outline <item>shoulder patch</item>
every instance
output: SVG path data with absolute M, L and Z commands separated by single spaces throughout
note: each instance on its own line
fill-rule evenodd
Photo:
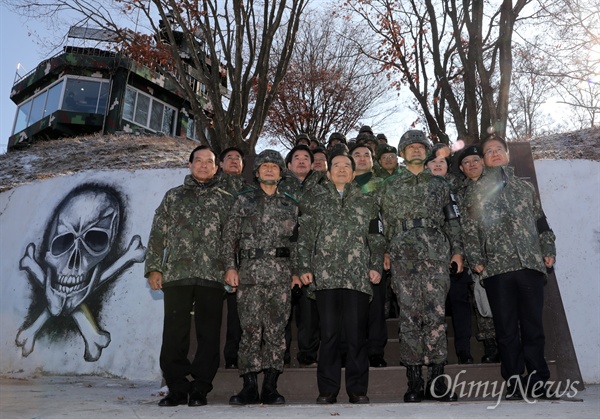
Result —
M 298 203 L 299 201 L 293 196 L 287 192 L 283 192 L 285 193 L 283 195 L 291 199 L 295 202 Z
M 237 193 L 236 196 L 238 196 L 246 194 L 254 191 L 255 189 L 251 187 L 248 188 L 243 190 Z

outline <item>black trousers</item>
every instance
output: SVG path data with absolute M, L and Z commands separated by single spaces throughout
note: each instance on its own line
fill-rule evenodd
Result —
M 220 334 L 223 300 L 223 289 L 189 285 L 163 288 L 164 298 L 164 319 L 162 345 L 160 356 L 160 366 L 165 380 L 170 392 L 187 394 L 191 389 L 191 384 L 186 377 L 190 375 L 194 378 L 193 387 L 206 394 L 212 390 L 212 383 L 219 366 Z M 194 359 L 191 363 L 187 358 L 190 341 L 191 314 L 194 310 L 195 327 L 198 346 Z
M 486 292 L 492 311 L 498 347 L 501 360 L 501 373 L 503 378 L 508 381 L 511 377 L 524 375 L 526 366 L 529 377 L 529 384 L 533 385 L 538 382 L 546 382 L 550 374 L 544 355 L 545 337 L 543 326 L 544 275 L 540 272 L 528 269 L 524 269 L 490 277 L 484 280 Z
M 315 300 L 308 298 L 307 293 L 308 287 L 302 287 L 300 296 L 293 304 L 290 313 L 290 317 L 286 326 L 285 332 L 286 342 L 286 352 L 289 353 L 292 337 L 291 326 L 292 318 L 295 318 L 297 330 L 298 350 L 297 358 L 300 363 L 309 363 L 317 361 L 317 356 L 320 342 L 319 323 L 319 315 Z
M 369 364 L 367 352 L 367 332 L 369 305 L 369 296 L 358 291 L 346 289 L 333 289 L 316 291 L 316 301 L 319 313 L 321 336 L 321 342 L 317 372 L 318 389 L 321 394 L 328 393 L 338 394 L 341 384 L 341 367 L 340 344 L 343 330 L 344 331 L 347 350 L 345 373 L 346 390 L 348 394 L 366 394 L 368 387 Z
M 472 304 L 470 298 L 470 287 L 473 279 L 466 268 L 462 273 L 450 276 L 450 286 L 448 294 L 448 307 L 451 314 L 454 333 L 454 344 L 456 353 L 465 352 L 471 355 L 470 341 L 472 334 L 472 327 L 471 323 L 472 315 Z
M 227 293 L 225 297 L 227 306 L 227 323 L 226 340 L 224 348 L 224 357 L 227 363 L 233 362 L 237 363 L 239 345 L 241 338 L 241 329 L 239 316 L 237 306 L 237 297 L 236 293 Z
M 389 271 L 384 271 L 381 282 L 376 285 L 372 283 L 373 297 L 369 305 L 368 334 L 368 355 L 384 355 L 384 349 L 388 339 L 385 311 L 385 304 L 387 285 L 386 281 L 390 280 Z

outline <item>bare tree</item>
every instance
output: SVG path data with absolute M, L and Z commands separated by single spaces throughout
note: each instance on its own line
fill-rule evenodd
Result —
M 232 145 L 240 147 L 248 153 L 253 153 L 270 107 L 289 64 L 300 19 L 308 0 L 253 1 L 213 0 L 109 0 L 2 0 L 2 2 L 25 16 L 52 20 L 66 12 L 73 17 L 72 23 L 104 28 L 118 34 L 123 51 L 178 83 L 191 107 L 194 118 L 204 126 L 211 126 L 213 130 L 198 130 L 202 142 L 208 143 L 217 151 Z M 208 98 L 208 103 L 203 102 L 197 92 L 202 87 Z M 274 49 L 273 40 L 277 37 L 282 40 L 278 50 Z M 227 95 L 222 84 L 224 73 L 227 78 Z M 192 76 L 198 83 L 189 83 L 188 75 Z M 184 52 L 178 46 L 183 42 L 187 47 Z
M 274 140 L 289 148 L 292 146 L 296 135 L 300 133 L 308 133 L 324 143 L 328 133 L 335 131 L 346 133 L 354 129 L 358 129 L 357 124 L 366 113 L 385 100 L 389 86 L 378 65 L 360 54 L 355 43 L 350 40 L 357 37 L 361 29 L 355 25 L 351 25 L 330 14 L 318 10 L 305 14 L 298 35 L 294 53 L 286 75 L 279 88 L 265 127 L 265 132 Z
M 380 37 L 378 45 L 363 45 L 364 53 L 398 75 L 397 86 L 406 85 L 419 104 L 434 141 L 448 142 L 447 123 L 454 124 L 458 137 L 468 143 L 476 142 L 490 127 L 501 135 L 505 134 L 508 115 L 508 102 L 512 70 L 512 38 L 517 20 L 523 9 L 532 0 L 502 0 L 485 2 L 474 0 L 458 2 L 454 0 L 349 0 L 347 4 L 352 13 L 367 22 L 371 30 Z
M 527 140 L 536 135 L 548 132 L 543 123 L 546 116 L 541 108 L 554 92 L 554 80 L 548 76 L 550 62 L 540 52 L 536 39 L 529 37 L 529 42 L 522 45 L 518 44 L 514 46 L 514 64 L 508 118 L 507 138 L 514 140 Z
M 571 129 L 581 129 L 597 125 L 600 112 L 600 47 L 598 35 L 600 31 L 600 0 L 566 0 L 560 1 L 542 0 L 536 16 L 544 35 L 537 38 L 544 41 L 535 43 L 537 55 L 543 57 L 545 65 L 532 68 L 531 72 L 551 80 L 553 94 L 558 97 L 557 103 L 570 106 L 573 116 L 570 120 Z

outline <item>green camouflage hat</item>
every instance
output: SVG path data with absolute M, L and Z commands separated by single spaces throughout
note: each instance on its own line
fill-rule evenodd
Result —
M 411 144 L 415 143 L 419 143 L 425 146 L 428 153 L 431 149 L 431 143 L 427 138 L 424 132 L 420 130 L 409 130 L 403 134 L 398 145 L 398 151 L 403 152 L 406 147 Z
M 253 168 L 253 172 L 256 172 L 262 164 L 268 162 L 277 164 L 280 168 L 282 174 L 285 168 L 285 164 L 283 158 L 279 152 L 271 149 L 267 149 L 258 154 L 254 162 Z

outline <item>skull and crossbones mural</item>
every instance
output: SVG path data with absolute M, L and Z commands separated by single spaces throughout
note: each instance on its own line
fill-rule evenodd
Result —
M 103 285 L 117 278 L 123 271 L 134 263 L 144 262 L 146 250 L 139 235 L 133 235 L 126 250 L 120 249 L 120 238 L 124 216 L 124 207 L 119 193 L 112 186 L 86 183 L 72 190 L 56 207 L 37 255 L 35 243 L 29 243 L 20 262 L 20 269 L 26 271 L 31 281 L 44 294 L 40 301 L 43 311 L 30 324 L 22 326 L 16 337 L 16 345 L 22 348 L 22 355 L 26 357 L 33 352 L 36 338 L 50 318 L 71 317 L 85 342 L 84 360 L 90 362 L 97 361 L 111 340 L 109 332 L 101 330 L 87 302 Z M 31 305 L 30 312 L 36 311 Z

